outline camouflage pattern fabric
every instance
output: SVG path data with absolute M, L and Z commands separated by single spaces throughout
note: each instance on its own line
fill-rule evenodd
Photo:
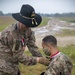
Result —
M 36 64 L 37 61 L 36 60 L 34 57 L 29 57 L 24 54 L 24 50 L 27 45 L 29 49 L 29 50 L 32 54 L 34 56 L 39 56 L 37 57 L 42 56 L 40 52 L 39 53 L 38 48 L 35 44 L 35 39 L 33 31 L 29 28 L 28 29 L 24 31 L 20 31 L 18 27 L 18 23 L 17 23 L 15 24 L 14 24 L 10 26 L 1 32 L 0 39 L 0 71 L 2 71 L 6 73 L 8 73 L 13 75 L 17 75 L 18 69 L 18 63 L 20 62 L 24 64 L 25 65 L 32 65 Z
M 0 75 L 13 75 L 13 74 L 6 73 L 2 71 L 0 71 Z M 21 75 L 19 71 L 17 74 L 14 75 L 20 75 Z
M 0 75 L 13 75 L 11 74 L 5 73 L 1 71 L 0 70 Z
M 44 72 L 40 74 L 43 75 L 71 75 L 71 71 L 73 66 L 68 57 L 64 54 L 60 52 L 56 57 L 52 58 L 52 61 L 51 59 L 50 64 L 46 70 L 45 74 Z

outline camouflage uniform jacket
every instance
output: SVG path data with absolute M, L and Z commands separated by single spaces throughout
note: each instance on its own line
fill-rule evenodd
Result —
M 48 67 L 45 73 L 43 74 L 46 75 L 71 75 L 72 66 L 73 66 L 68 57 L 64 54 L 60 52 L 56 55 L 56 56 L 52 58 Z
M 40 52 L 36 49 L 38 49 L 36 45 L 35 44 L 35 38 L 33 33 L 31 29 L 29 28 L 26 30 L 21 32 L 18 27 L 18 23 L 17 23 L 15 24 L 14 24 L 10 26 L 1 32 L 0 39 L 0 71 L 3 71 L 7 73 L 11 73 L 12 75 L 16 75 L 18 70 L 18 62 L 20 62 L 26 65 L 32 65 L 36 64 L 36 59 L 32 57 L 29 57 L 24 54 L 24 47 L 27 45 L 29 49 L 33 56 L 41 56 Z

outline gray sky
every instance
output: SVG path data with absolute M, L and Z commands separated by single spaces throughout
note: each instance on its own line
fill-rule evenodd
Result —
M 50 13 L 48 14 L 55 13 L 64 13 L 71 12 L 75 12 L 75 0 L 0 0 L 0 11 L 3 11 L 3 13 L 13 13 L 20 12 L 21 6 L 24 4 L 28 4 L 32 5 L 35 9 L 36 12 L 39 13 Z

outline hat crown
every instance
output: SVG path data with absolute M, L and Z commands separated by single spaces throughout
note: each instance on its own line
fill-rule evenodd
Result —
M 21 15 L 27 17 L 31 18 L 35 16 L 35 11 L 33 7 L 27 4 L 28 5 L 23 5 L 20 12 Z
M 23 4 L 19 13 L 16 13 L 12 14 L 13 18 L 20 22 L 28 27 L 35 27 L 39 25 L 40 25 L 40 24 L 42 20 L 42 18 L 39 14 L 35 13 L 35 11 L 33 7 L 27 4 L 24 4 L 24 6 Z

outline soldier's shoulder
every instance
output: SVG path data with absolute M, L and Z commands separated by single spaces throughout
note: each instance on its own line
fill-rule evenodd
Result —
M 60 54 L 58 55 L 52 59 L 51 64 L 52 64 L 56 65 L 64 62 L 62 61 L 66 61 L 64 59 L 64 55 L 62 53 L 58 53 Z
M 69 57 L 64 54 L 60 52 L 60 54 L 56 57 L 55 57 L 54 61 L 53 59 L 54 64 L 58 65 L 62 64 L 66 64 L 66 62 L 71 62 L 69 58 L 67 58 Z
M 28 32 L 31 34 L 35 34 L 35 32 L 30 28 L 29 27 Z
M 15 31 L 15 25 L 13 24 L 11 25 L 10 25 L 7 27 L 1 32 L 1 36 L 11 34 Z
M 30 28 L 28 28 L 28 31 L 32 32 L 33 30 Z
M 70 59 L 66 54 L 62 53 L 60 53 L 60 60 L 65 61 L 70 61 Z

